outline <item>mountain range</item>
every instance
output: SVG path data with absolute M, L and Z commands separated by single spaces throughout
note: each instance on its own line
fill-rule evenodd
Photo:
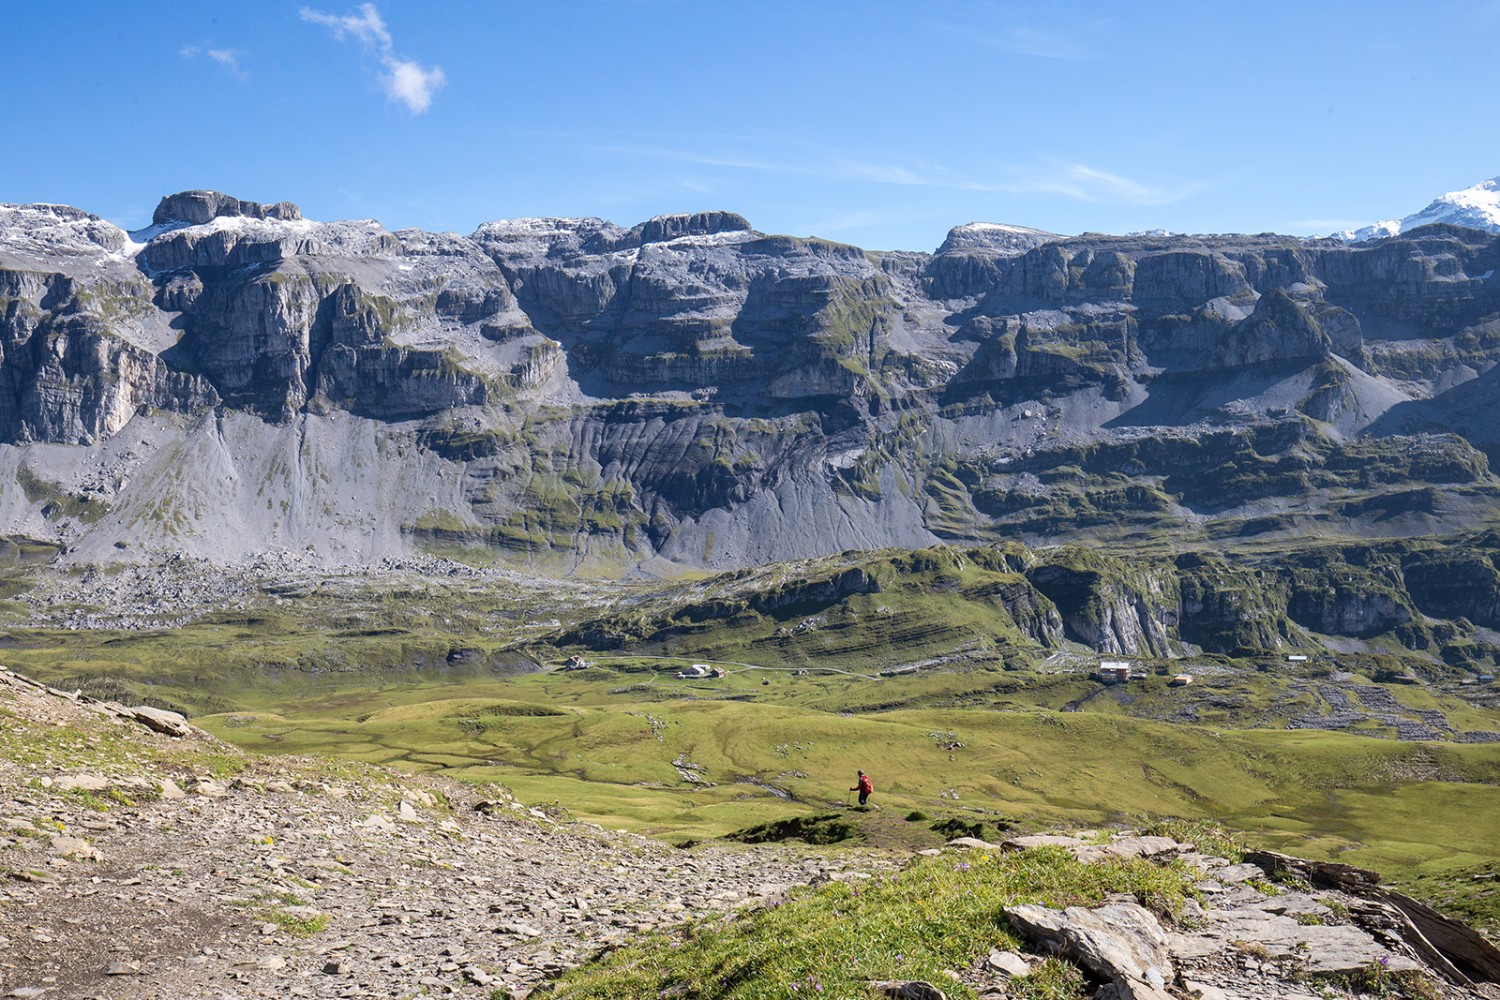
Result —
M 628 228 L 598 219 L 523 219 L 486 223 L 469 235 L 386 229 L 372 220 L 317 223 L 286 202 L 265 206 L 207 190 L 164 197 L 149 228 L 130 234 L 86 211 L 58 205 L 0 206 L 0 472 L 17 485 L 0 495 L 0 533 L 57 547 L 69 563 L 145 562 L 180 553 L 231 562 L 282 549 L 311 564 L 336 567 L 418 552 L 500 559 L 539 572 L 677 573 L 686 568 L 726 569 L 855 549 L 1018 538 L 1032 544 L 1170 533 L 1176 546 L 1300 537 L 1310 531 L 1383 536 L 1463 531 L 1489 522 L 1499 487 L 1488 467 L 1500 444 L 1493 413 L 1500 355 L 1500 236 L 1443 222 L 1364 242 L 1263 235 L 1074 235 L 989 224 L 957 226 L 935 253 L 874 252 L 825 240 L 764 234 L 730 211 L 661 216 Z

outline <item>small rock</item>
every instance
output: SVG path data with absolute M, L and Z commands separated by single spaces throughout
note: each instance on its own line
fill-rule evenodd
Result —
M 54 853 L 62 857 L 71 857 L 79 860 L 94 861 L 100 860 L 100 854 L 91 844 L 80 838 L 61 836 L 52 836 L 51 841 L 51 846 Z
M 542 931 L 531 925 L 519 922 L 508 922 L 497 925 L 494 931 L 495 933 L 508 934 L 524 937 L 533 938 L 542 936 Z
M 1021 955 L 1015 952 L 994 950 L 990 953 L 986 961 L 989 968 L 1010 977 L 1018 977 L 1027 975 L 1031 971 L 1030 966 Z
M 132 961 L 128 962 L 119 961 L 110 964 L 104 971 L 105 975 L 115 976 L 128 975 L 134 975 L 139 973 L 141 966 L 139 962 Z
M 968 837 L 960 837 L 948 841 L 945 846 L 953 848 L 985 850 L 999 850 L 1000 846 L 978 838 Z
M 404 799 L 399 803 L 398 814 L 398 820 L 407 823 L 416 823 L 421 822 L 421 817 L 410 803 Z
M 350 964 L 340 960 L 332 960 L 325 963 L 322 969 L 323 973 L 329 975 L 346 975 L 353 971 Z
M 160 795 L 163 800 L 174 801 L 184 799 L 186 794 L 176 782 L 169 777 L 164 777 L 160 783 Z
M 200 779 L 195 786 L 195 792 L 200 796 L 217 798 L 227 796 L 227 789 L 221 784 L 211 779 Z
M 256 968 L 271 971 L 277 971 L 285 968 L 287 964 L 286 959 L 278 955 L 272 955 L 263 957 L 256 962 Z

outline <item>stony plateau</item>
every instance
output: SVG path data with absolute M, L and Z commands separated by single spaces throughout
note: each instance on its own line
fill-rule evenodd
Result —
M 762 234 L 728 211 L 660 217 L 627 229 L 598 219 L 525 219 L 483 224 L 470 236 L 307 220 L 288 202 L 267 206 L 201 190 L 165 197 L 150 228 L 131 235 L 79 209 L 38 204 L 0 210 L 0 472 L 17 484 L 0 496 L 0 532 L 60 546 L 69 564 L 153 561 L 174 553 L 232 563 L 283 550 L 323 567 L 476 549 L 532 570 L 676 573 L 886 546 L 1110 536 L 1169 527 L 1190 544 L 1222 535 L 1263 540 L 1320 530 L 1375 535 L 1433 534 L 1475 526 L 1494 510 L 1495 361 L 1500 355 L 1500 237 L 1442 224 L 1363 244 L 1274 236 L 1061 236 L 1004 225 L 960 225 L 936 253 L 872 252 L 823 240 Z

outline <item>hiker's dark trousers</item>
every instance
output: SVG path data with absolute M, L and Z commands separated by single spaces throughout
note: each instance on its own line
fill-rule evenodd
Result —
M 859 806 L 865 806 L 870 793 L 866 792 L 860 792 L 859 797 Z

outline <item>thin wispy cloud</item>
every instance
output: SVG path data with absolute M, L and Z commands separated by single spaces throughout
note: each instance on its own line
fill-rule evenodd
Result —
M 1077 162 L 1051 161 L 1040 165 L 1000 167 L 988 175 L 966 175 L 932 163 L 904 163 L 863 159 L 827 149 L 805 149 L 786 157 L 746 155 L 663 146 L 632 145 L 594 148 L 599 152 L 660 159 L 697 166 L 890 185 L 1016 195 L 1052 195 L 1090 203 L 1154 206 L 1173 204 L 1206 190 L 1210 185 L 1199 181 L 1167 186 L 1147 183 L 1105 169 Z
M 187 59 L 195 59 L 200 56 L 206 57 L 216 63 L 236 79 L 247 79 L 249 75 L 240 64 L 241 53 L 234 49 L 209 47 L 208 45 L 188 45 L 179 50 L 179 55 Z
M 1071 38 L 1025 27 L 1010 27 L 999 35 L 981 39 L 994 47 L 1017 54 L 1053 60 L 1074 61 L 1088 60 L 1095 57 L 1094 51 L 1087 43 Z
M 1142 206 L 1171 204 L 1206 190 L 1207 184 L 1195 182 L 1169 187 L 1149 185 L 1109 171 L 1078 163 L 1056 163 L 1045 167 L 1014 171 L 1011 178 L 989 183 L 975 184 L 976 189 L 1018 194 L 1053 194 L 1086 202 L 1117 203 Z
M 948 23 L 933 23 L 931 27 L 946 33 L 960 36 L 966 41 L 984 48 L 1035 58 L 1064 61 L 1083 61 L 1097 58 L 1093 47 L 1079 38 L 1047 31 L 1027 26 L 1013 25 L 994 31 L 975 30 L 974 26 Z
M 364 52 L 378 59 L 383 69 L 379 80 L 389 100 L 402 102 L 412 114 L 421 114 L 429 109 L 433 96 L 447 81 L 439 66 L 424 67 L 418 62 L 396 55 L 391 33 L 373 3 L 360 4 L 355 14 L 337 15 L 304 7 L 300 11 L 301 20 L 322 25 L 332 30 L 336 40 L 341 41 L 351 38 L 358 42 Z

